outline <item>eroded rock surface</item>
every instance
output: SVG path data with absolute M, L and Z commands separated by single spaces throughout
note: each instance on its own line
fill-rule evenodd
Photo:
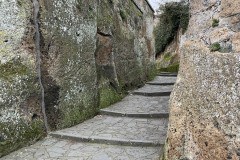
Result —
M 106 101 L 105 104 L 109 104 L 108 97 L 117 95 L 121 91 L 130 87 L 137 86 L 144 82 L 151 74 L 154 58 L 154 41 L 152 41 L 152 34 L 151 21 L 153 21 L 153 12 L 145 0 L 140 3 L 129 0 L 123 2 L 116 0 L 103 0 L 99 1 L 95 0 L 55 0 L 51 1 L 45 0 L 39 0 L 40 8 L 38 15 L 34 18 L 34 11 L 33 2 L 29 0 L 9 0 L 5 1 L 0 1 L 0 17 L 1 21 L 0 28 L 0 140 L 0 157 L 17 148 L 25 145 L 29 142 L 37 140 L 44 134 L 45 130 L 43 124 L 43 115 L 41 109 L 41 100 L 43 99 L 45 103 L 46 113 L 48 124 L 51 130 L 68 127 L 78 123 L 96 114 L 99 109 L 99 101 Z M 41 55 L 37 60 L 35 46 L 36 32 L 40 32 L 40 49 Z M 44 92 L 45 96 L 41 95 L 39 78 L 44 86 Z M 38 62 L 40 62 L 40 69 L 41 79 L 37 72 Z M 35 30 L 34 23 L 38 20 L 39 30 Z M 120 99 L 117 97 L 111 103 Z
M 240 0 L 228 1 L 222 0 L 204 1 L 190 0 L 191 17 L 189 27 L 184 38 L 182 38 L 180 52 L 181 50 L 180 70 L 178 75 L 177 82 L 172 93 L 170 100 L 170 114 L 168 136 L 166 143 L 164 158 L 171 160 L 185 159 L 192 160 L 238 160 L 240 157 L 239 151 L 240 147 L 240 110 L 239 106 L 240 98 L 239 86 L 240 74 L 240 59 L 238 38 L 239 32 L 239 26 L 240 22 L 239 17 L 240 12 L 238 8 Z

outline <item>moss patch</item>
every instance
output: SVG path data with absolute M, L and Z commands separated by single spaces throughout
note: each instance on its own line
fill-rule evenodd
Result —
M 102 0 L 100 5 L 99 8 L 99 12 L 97 18 L 97 23 L 98 27 L 101 27 L 108 26 L 112 25 L 113 21 L 113 17 L 114 13 L 112 9 L 112 4 L 114 3 L 108 0 Z
M 12 78 L 16 75 L 26 75 L 29 71 L 29 69 L 19 61 L 14 62 L 12 61 L 8 62 L 4 64 L 2 64 L 0 65 L 0 69 L 1 75 L 0 73 L 0 78 L 2 78 L 6 80 L 10 80 Z
M 175 64 L 173 64 L 169 66 L 166 68 L 160 68 L 159 71 L 162 72 L 170 72 L 174 73 L 178 72 L 179 68 L 179 64 L 177 63 Z
M 100 108 L 104 108 L 110 106 L 110 105 L 115 103 L 121 100 L 125 95 L 121 93 L 117 93 L 117 91 L 113 88 L 110 86 L 108 87 L 104 87 L 100 88 Z
M 147 81 L 151 81 L 152 80 L 157 76 L 157 72 L 158 72 L 155 64 L 153 65 L 148 69 L 147 74 Z
M 14 125 L 11 123 L 0 123 L 0 131 L 1 129 L 0 136 L 0 157 L 4 156 L 5 155 L 22 147 L 32 144 L 43 137 L 45 135 L 43 122 L 40 120 L 36 120 L 30 124 L 29 125 L 23 122 L 18 123 L 20 124 Z
M 127 20 L 127 16 L 124 10 L 120 10 L 120 15 L 123 21 L 126 21 Z
M 98 109 L 96 108 L 86 108 L 79 106 L 68 106 L 64 111 L 64 108 L 61 114 L 61 119 L 58 124 L 57 127 L 59 129 L 67 128 L 78 124 L 86 120 L 91 118 L 97 114 Z
M 171 54 L 172 53 L 168 52 L 164 55 L 164 60 L 166 61 L 170 61 L 172 58 Z

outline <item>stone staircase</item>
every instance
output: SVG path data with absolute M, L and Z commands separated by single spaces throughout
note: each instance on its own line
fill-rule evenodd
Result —
M 154 160 L 158 160 L 166 137 L 168 121 L 168 105 L 169 97 L 176 79 L 176 74 L 168 73 L 162 73 L 153 80 L 144 86 L 132 92 L 120 102 L 117 103 L 105 109 L 101 109 L 99 115 L 76 126 L 51 133 L 47 138 L 29 147 L 24 148 L 2 158 L 4 160 L 30 160 L 39 159 L 52 160 L 56 159 L 67 160 Z

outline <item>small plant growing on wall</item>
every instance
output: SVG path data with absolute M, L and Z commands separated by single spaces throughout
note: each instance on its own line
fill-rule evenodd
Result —
M 219 24 L 219 20 L 217 19 L 213 19 L 212 22 L 212 26 L 213 28 L 218 26 Z
M 220 44 L 217 42 L 213 43 L 210 47 L 210 51 L 212 52 L 219 51 L 221 48 Z
M 124 10 L 120 10 L 120 15 L 123 21 L 126 21 L 127 19 L 127 18 L 126 14 Z

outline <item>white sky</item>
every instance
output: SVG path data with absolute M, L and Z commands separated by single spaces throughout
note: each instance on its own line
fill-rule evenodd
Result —
M 148 0 L 149 2 L 156 11 L 158 9 L 160 4 L 163 4 L 167 2 L 176 1 L 180 1 L 178 0 Z

